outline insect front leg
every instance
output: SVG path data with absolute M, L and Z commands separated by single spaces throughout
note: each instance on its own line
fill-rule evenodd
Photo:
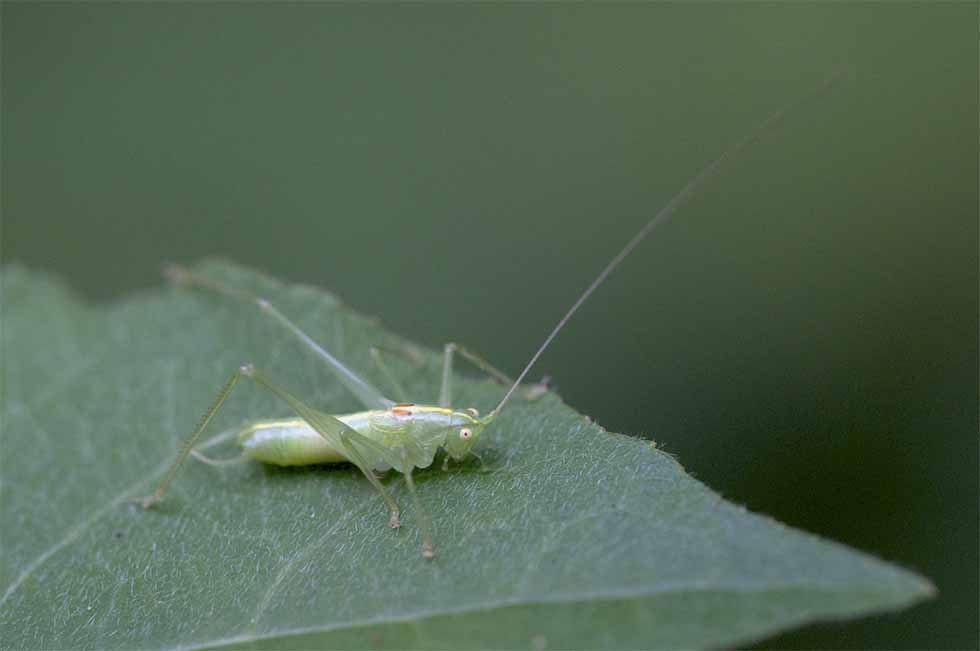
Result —
M 469 455 L 476 458 L 480 465 L 480 472 L 490 472 L 490 470 L 483 459 L 483 458 L 475 449 L 470 449 Z M 447 454 L 444 458 L 440 469 L 445 472 L 449 470 L 452 457 Z

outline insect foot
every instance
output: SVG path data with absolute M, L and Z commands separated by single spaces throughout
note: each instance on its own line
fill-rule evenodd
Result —
M 400 528 L 400 515 L 398 510 L 392 510 L 390 515 L 389 524 L 390 528 L 395 529 Z
M 434 551 L 431 542 L 425 541 L 422 546 L 422 556 L 426 558 L 434 558 Z

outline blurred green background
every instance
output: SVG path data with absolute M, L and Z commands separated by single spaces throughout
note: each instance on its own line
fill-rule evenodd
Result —
M 61 275 L 83 297 L 106 302 L 158 284 L 161 264 L 219 254 L 286 279 L 328 287 L 362 313 L 378 315 L 392 330 L 433 347 L 456 339 L 515 374 L 558 317 L 610 256 L 692 176 L 779 106 L 799 97 L 836 69 L 851 73 L 830 90 L 793 111 L 642 246 L 573 321 L 533 373 L 551 375 L 565 400 L 609 429 L 654 438 L 691 472 L 735 502 L 921 572 L 937 582 L 940 598 L 908 612 L 856 622 L 816 625 L 769 642 L 774 647 L 976 647 L 978 643 L 978 12 L 976 3 L 562 4 L 74 4 L 2 3 L 2 257 Z

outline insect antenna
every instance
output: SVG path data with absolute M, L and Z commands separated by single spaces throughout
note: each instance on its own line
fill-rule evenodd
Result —
M 488 414 L 486 420 L 496 417 L 544 351 L 580 307 L 606 279 L 654 229 L 664 223 L 693 196 L 698 189 L 717 174 L 724 164 L 757 139 L 791 110 L 823 92 L 850 69 L 842 69 L 829 76 L 807 93 L 777 109 L 727 150 L 706 166 L 665 204 L 627 243 L 607 264 L 567 311 L 536 351 L 498 405 Z

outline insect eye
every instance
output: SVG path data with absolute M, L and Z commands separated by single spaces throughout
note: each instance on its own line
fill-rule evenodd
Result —
M 468 428 L 462 428 L 459 432 L 459 437 L 462 439 L 469 439 L 472 435 L 472 430 Z

